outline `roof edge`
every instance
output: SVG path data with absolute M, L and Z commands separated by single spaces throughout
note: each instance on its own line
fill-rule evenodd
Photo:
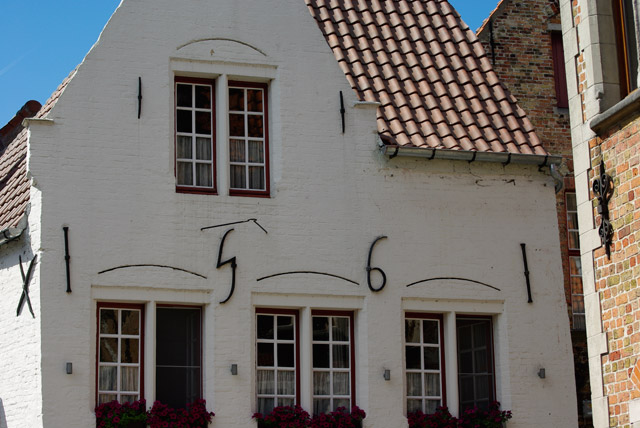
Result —
M 18 223 L 16 227 L 11 227 L 1 230 L 0 231 L 0 246 L 2 246 L 21 237 L 27 226 L 27 217 L 25 213 Z
M 529 154 L 509 153 L 487 152 L 453 150 L 430 148 L 408 147 L 384 145 L 380 149 L 383 155 L 388 155 L 390 159 L 397 156 L 408 157 L 418 157 L 432 159 L 465 161 L 470 162 L 485 162 L 500 163 L 507 165 L 510 163 L 518 164 L 535 165 L 541 167 L 553 165 L 558 165 L 562 163 L 562 157 L 557 155 L 545 155 Z

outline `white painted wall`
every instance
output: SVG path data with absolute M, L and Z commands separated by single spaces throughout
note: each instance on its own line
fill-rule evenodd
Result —
M 154 401 L 153 306 L 158 303 L 204 304 L 205 399 L 216 413 L 214 427 L 248 427 L 255 405 L 253 312 L 256 305 L 300 308 L 302 326 L 307 327 L 311 309 L 342 308 L 356 310 L 357 404 L 367 411 L 367 428 L 404 427 L 403 311 L 433 311 L 445 314 L 449 404 L 455 403 L 455 313 L 494 315 L 498 399 L 516 414 L 509 427 L 575 426 L 577 417 L 568 322 L 564 300 L 552 179 L 533 168 L 383 157 L 377 152 L 375 110 L 351 108 L 356 100 L 325 41 L 302 1 L 239 1 L 217 2 L 152 0 L 123 2 L 50 115 L 54 126 L 31 125 L 29 169 L 42 193 L 42 275 L 41 290 L 43 426 L 92 426 L 95 395 L 96 301 L 147 302 L 145 357 L 147 401 Z M 217 77 L 218 113 L 223 112 L 226 77 L 270 81 L 271 198 L 229 197 L 227 189 L 225 124 L 218 122 L 218 196 L 175 193 L 173 146 L 173 74 Z M 237 225 L 227 239 L 223 257 L 238 257 L 237 289 L 231 301 L 220 306 L 230 289 L 230 266 L 215 270 L 219 242 L 226 228 L 199 231 L 201 227 L 256 217 L 269 234 L 249 223 Z M 375 247 L 373 265 L 385 270 L 389 283 L 376 295 L 367 289 L 365 268 L 370 243 L 381 234 L 389 236 Z M 310 408 L 309 338 L 302 329 L 302 404 Z M 69 226 L 73 294 L 66 294 L 62 226 Z M 320 271 L 347 277 L 360 285 L 322 276 L 298 275 L 255 281 L 262 276 L 296 270 Z M 492 284 L 501 291 L 458 281 L 431 282 L 408 288 L 404 285 L 429 277 L 463 277 Z M 171 265 L 207 276 L 206 280 L 183 272 L 154 268 L 134 268 L 97 273 L 116 266 L 145 263 Z M 534 302 L 528 305 L 519 243 L 526 242 Z M 218 40 L 177 47 L 202 38 L 236 39 L 259 48 L 266 56 L 241 44 Z M 345 93 L 346 133 L 341 135 L 338 91 Z M 142 118 L 137 120 L 137 77 L 142 76 L 143 96 Z M 74 374 L 64 374 L 64 362 L 73 362 Z M 383 381 L 382 368 L 391 369 L 391 382 Z M 229 374 L 231 363 L 239 364 L 239 376 Z M 548 377 L 542 381 L 535 374 L 544 366 Z
M 42 351 L 41 344 L 42 322 L 40 282 L 41 274 L 40 264 L 42 253 L 38 253 L 39 225 L 38 194 L 34 191 L 29 212 L 29 225 L 20 239 L 6 244 L 0 247 L 0 319 L 0 428 L 27 427 L 43 427 L 42 412 L 43 399 L 42 394 Z M 23 281 L 20 270 L 20 257 L 25 275 L 36 252 L 39 256 L 34 264 L 29 284 L 29 296 L 35 319 L 30 312 L 25 298 L 19 317 L 17 311 L 23 290 Z

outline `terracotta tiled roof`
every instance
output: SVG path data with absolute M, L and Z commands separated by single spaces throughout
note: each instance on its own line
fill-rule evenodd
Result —
M 16 227 L 25 212 L 29 200 L 30 184 L 27 178 L 26 164 L 27 148 L 27 130 L 23 129 L 7 146 L 6 150 L 0 154 L 0 231 L 12 227 Z M 53 107 L 75 72 L 72 72 L 61 84 L 35 116 L 37 118 L 44 118 Z
M 386 144 L 413 147 L 471 151 L 547 155 L 546 151 L 542 146 L 523 110 L 518 106 L 514 97 L 501 85 L 479 41 L 452 6 L 445 0 L 305 0 L 307 5 L 352 87 L 361 101 L 379 102 L 377 122 L 380 136 Z

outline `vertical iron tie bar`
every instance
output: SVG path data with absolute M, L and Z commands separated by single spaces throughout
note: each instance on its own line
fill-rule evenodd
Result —
M 64 233 L 65 249 L 66 274 L 67 286 L 66 290 L 67 294 L 72 292 L 70 282 L 70 257 L 69 253 L 68 234 L 69 227 L 64 225 L 63 229 Z
M 138 119 L 140 119 L 141 115 L 142 94 L 141 91 L 141 77 L 139 77 L 138 86 Z
M 520 243 L 522 251 L 524 267 L 524 273 L 526 281 L 527 290 L 528 296 L 528 303 L 532 303 L 533 302 L 531 292 L 530 280 L 529 275 L 528 265 L 526 253 L 526 248 L 525 250 L 526 244 L 524 243 Z
M 346 111 L 344 105 L 343 94 L 341 90 L 340 93 L 340 109 L 342 128 L 342 132 L 344 135 L 345 131 L 345 113 Z

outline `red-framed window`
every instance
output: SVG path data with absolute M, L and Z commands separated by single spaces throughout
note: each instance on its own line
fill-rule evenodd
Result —
M 333 411 L 340 407 L 350 408 L 356 403 L 355 384 L 354 324 L 354 313 L 350 311 L 340 311 L 312 310 L 312 390 L 313 414 L 319 414 Z
M 566 81 L 566 76 L 564 60 L 564 54 L 562 37 L 562 33 L 558 31 L 552 31 L 551 34 L 553 67 L 554 71 L 554 78 L 557 106 L 559 108 L 568 108 L 568 97 Z
M 460 412 L 473 407 L 486 408 L 491 402 L 495 401 L 495 375 L 494 362 L 492 317 L 459 315 L 456 319 L 458 372 L 458 388 Z
M 444 340 L 442 314 L 417 313 L 409 312 L 405 314 L 404 334 L 406 396 L 407 413 L 421 411 L 427 414 L 435 413 L 436 409 L 441 406 L 446 406 L 446 398 L 444 351 Z
M 585 330 L 586 326 L 585 321 L 584 293 L 583 288 L 581 263 L 579 234 L 576 195 L 575 191 L 565 191 L 565 204 L 567 216 L 567 236 L 569 271 L 571 291 L 572 328 L 575 330 Z
M 261 83 L 230 81 L 228 87 L 229 111 L 228 110 L 229 139 L 230 195 L 269 197 L 269 155 L 268 122 L 268 84 Z
M 299 315 L 298 310 L 256 308 L 256 376 L 257 408 L 259 413 L 266 414 L 278 406 L 292 406 L 300 403 L 300 361 L 299 338 Z
M 621 97 L 625 97 L 628 94 L 637 89 L 638 67 L 638 58 L 637 37 L 635 28 L 634 13 L 634 0 L 613 0 L 613 15 L 616 37 Z
M 215 124 L 214 80 L 181 77 L 175 76 L 175 162 L 176 188 L 178 192 L 195 193 L 216 193 Z
M 96 378 L 96 403 L 100 404 L 116 400 L 122 403 L 135 401 L 144 397 L 144 304 L 134 304 L 99 302 L 97 306 L 97 345 Z
M 202 397 L 203 392 L 202 383 L 202 308 L 198 306 L 156 305 L 156 329 L 155 333 L 156 355 L 156 390 L 155 399 L 174 408 L 184 408 L 190 403 Z

